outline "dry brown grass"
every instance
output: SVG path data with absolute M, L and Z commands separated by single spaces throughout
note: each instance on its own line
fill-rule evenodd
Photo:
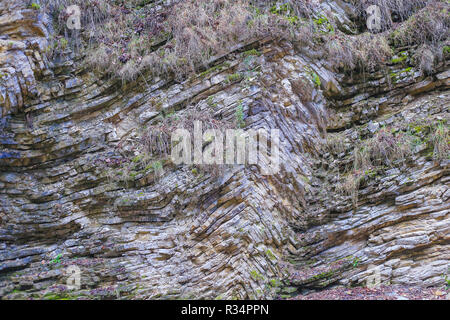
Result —
M 225 53 L 236 45 L 267 36 L 292 39 L 297 36 L 304 42 L 308 30 L 293 13 L 298 12 L 306 16 L 308 5 L 301 6 L 308 1 L 298 1 L 294 7 L 282 12 L 272 12 L 268 1 L 260 1 L 241 0 L 236 1 L 214 0 L 182 0 L 174 2 L 156 10 L 153 5 L 153 1 L 134 0 L 130 1 L 108 0 L 98 0 L 90 2 L 79 0 L 45 0 L 44 10 L 50 14 L 56 22 L 56 34 L 69 40 L 73 35 L 65 26 L 67 15 L 64 10 L 69 4 L 79 5 L 83 13 L 81 23 L 84 30 L 82 34 L 83 46 L 86 50 L 86 62 L 95 69 L 118 76 L 124 80 L 132 80 L 145 72 L 150 72 L 157 76 L 169 74 L 182 78 L 209 64 L 211 57 Z
M 358 192 L 360 184 L 361 178 L 360 176 L 353 173 L 349 173 L 344 177 L 342 182 L 338 183 L 336 186 L 336 190 L 341 194 L 345 196 L 350 196 L 352 201 L 352 203 L 355 208 L 357 207 L 358 199 Z
M 450 8 L 449 3 L 439 2 L 437 1 L 430 4 L 416 13 L 390 34 L 390 40 L 394 46 L 419 46 L 415 52 L 413 58 L 413 63 L 425 74 L 432 74 L 436 64 L 444 59 L 443 52 L 444 45 L 448 45 L 448 41 L 450 34 Z
M 398 161 L 403 161 L 413 153 L 411 136 L 405 133 L 401 132 L 394 133 L 395 130 L 391 128 L 383 128 L 376 133 L 373 137 L 365 141 L 355 149 L 354 156 L 354 167 L 355 171 L 364 171 L 383 166 L 392 167 Z
M 428 3 L 435 2 L 435 0 L 351 0 L 352 4 L 356 7 L 357 13 L 361 19 L 364 25 L 367 18 L 366 10 L 369 6 L 373 5 L 377 5 L 380 9 L 381 13 L 381 23 L 382 23 L 380 31 L 384 31 L 389 29 L 393 26 L 394 22 L 400 22 L 405 20 L 411 16 L 415 12 L 419 9 L 424 7 Z
M 344 195 L 351 196 L 354 207 L 357 207 L 358 199 L 358 191 L 361 185 L 366 179 L 376 175 L 380 168 L 394 167 L 405 161 L 410 156 L 414 153 L 414 137 L 406 133 L 390 128 L 382 128 L 372 137 L 359 143 L 354 149 L 353 156 L 353 169 L 346 173 L 342 181 L 337 184 L 336 190 Z M 330 143 L 338 141 L 330 140 Z M 339 144 L 337 147 L 340 149 Z
M 344 195 L 351 196 L 354 206 L 356 206 L 358 201 L 358 190 L 363 182 L 371 177 L 376 176 L 379 171 L 392 167 L 398 167 L 405 163 L 416 151 L 418 146 L 426 146 L 418 149 L 424 151 L 426 157 L 438 161 L 450 159 L 450 130 L 447 121 L 440 121 L 428 119 L 422 119 L 405 125 L 407 127 L 403 129 L 393 127 L 391 128 L 382 128 L 372 137 L 359 143 L 355 148 L 353 154 L 353 169 L 349 172 L 344 172 L 344 176 L 336 186 L 336 190 Z M 342 149 L 337 135 L 335 138 L 330 138 L 328 142 L 328 150 L 335 150 L 334 154 L 339 153 Z
M 345 134 L 341 133 L 337 133 L 333 134 L 328 134 L 325 141 L 325 150 L 329 152 L 334 155 L 339 155 L 344 152 L 346 151 L 346 147 L 345 142 L 346 137 Z
M 424 44 L 418 48 L 415 52 L 413 56 L 413 63 L 420 69 L 423 74 L 429 75 L 434 72 L 434 67 L 437 61 L 443 56 L 439 57 L 439 52 L 441 52 L 439 48 L 433 47 L 429 45 Z
M 191 108 L 183 111 L 178 115 L 172 113 L 160 118 L 158 122 L 144 128 L 139 129 L 136 136 L 125 142 L 126 146 L 119 145 L 116 150 L 117 155 L 115 159 L 110 159 L 98 163 L 99 167 L 104 169 L 105 176 L 109 181 L 129 184 L 136 180 L 151 174 L 154 179 L 159 179 L 164 175 L 165 167 L 172 165 L 170 156 L 173 148 L 172 134 L 176 129 L 185 128 L 192 136 L 194 132 L 194 121 L 201 121 L 203 135 L 207 129 L 213 129 L 221 131 L 224 136 L 226 129 L 236 128 L 234 122 L 229 122 L 215 118 L 210 111 L 206 110 L 201 111 L 194 108 Z M 212 177 L 218 177 L 223 171 L 226 165 L 205 165 L 202 164 L 193 166 L 192 171 L 195 175 L 202 173 L 207 173 Z M 203 148 L 213 141 L 210 141 L 203 141 Z M 191 138 L 192 148 L 194 147 L 194 142 Z
M 443 122 L 438 122 L 434 127 L 431 135 L 430 140 L 433 146 L 433 158 L 438 161 L 443 160 L 450 159 L 450 130 L 448 124 Z
M 356 36 L 351 36 L 342 34 L 328 35 L 326 45 L 327 57 L 334 69 L 344 71 L 363 70 L 372 71 L 384 65 L 392 54 L 390 43 L 395 47 L 417 45 L 421 46 L 416 52 L 414 59 L 416 65 L 425 73 L 432 73 L 435 63 L 442 60 L 443 44 L 449 37 L 450 16 L 448 10 L 449 6 L 448 2 L 437 0 L 368 0 L 364 1 L 353 1 L 362 20 L 364 25 L 367 17 L 365 11 L 370 5 L 379 5 L 382 15 L 382 33 L 376 34 L 366 33 Z
M 93 34 L 101 30 L 101 24 L 118 13 L 116 9 L 113 5 L 114 1 L 99 0 L 95 1 L 73 0 L 42 0 L 41 8 L 52 18 L 55 23 L 52 25 L 54 33 L 59 34 L 66 34 L 71 31 L 65 27 L 68 15 L 65 9 L 72 5 L 77 5 L 82 13 L 80 17 L 81 23 L 84 28 L 89 29 L 89 32 Z
M 385 64 L 392 55 L 392 51 L 384 35 L 380 34 L 376 35 L 368 33 L 355 36 L 351 36 L 342 34 L 331 35 L 325 46 L 329 62 L 336 71 L 340 70 L 343 71 L 364 70 L 373 71 L 378 67 Z
M 202 124 L 202 129 L 204 130 L 213 129 L 222 131 L 224 133 L 226 129 L 230 129 L 235 128 L 235 124 L 224 120 L 216 119 L 210 111 L 206 110 L 200 111 L 196 109 L 189 109 L 180 114 L 173 113 L 169 114 L 156 124 L 150 126 L 141 133 L 140 144 L 142 147 L 141 151 L 153 157 L 169 157 L 171 150 L 171 136 L 174 131 L 179 128 L 183 128 L 192 134 L 194 131 L 194 122 L 199 120 Z
M 251 5 L 251 1 L 244 0 L 236 1 L 212 0 L 187 0 L 173 7 L 167 18 L 165 31 L 172 36 L 165 46 L 159 50 L 144 56 L 139 67 L 144 70 L 152 70 L 155 74 L 171 73 L 177 76 L 183 77 L 190 73 L 194 73 L 201 67 L 206 68 L 212 57 L 228 52 L 236 45 L 267 36 L 275 36 L 283 38 L 293 37 L 293 25 L 286 17 L 268 12 Z
M 299 96 L 303 103 L 307 103 L 311 101 L 312 99 L 312 94 L 314 89 L 314 85 L 311 80 L 310 80 L 305 77 L 301 77 L 295 80 L 290 80 L 291 85 L 294 92 Z
M 374 3 L 382 8 L 385 24 L 383 29 L 397 28 L 390 33 L 386 31 L 380 34 L 365 33 L 355 36 L 346 35 L 336 30 L 333 18 L 320 15 L 311 0 L 277 2 L 266 0 L 183 0 L 157 3 L 164 5 L 155 10 L 155 1 L 139 0 L 126 1 L 118 0 L 98 0 L 94 1 L 72 0 L 43 0 L 43 8 L 57 21 L 49 55 L 54 57 L 64 50 L 65 42 L 70 46 L 75 42 L 86 51 L 85 60 L 91 67 L 118 77 L 126 81 L 133 80 L 141 75 L 150 73 L 156 76 L 172 76 L 180 80 L 209 66 L 212 57 L 228 52 L 237 45 L 268 36 L 280 39 L 296 40 L 301 46 L 325 46 L 326 57 L 336 71 L 373 71 L 384 65 L 392 53 L 386 38 L 395 46 L 414 45 L 425 45 L 418 53 L 433 53 L 433 58 L 427 54 L 417 56 L 415 60 L 424 72 L 432 72 L 434 63 L 442 52 L 441 44 L 449 36 L 448 2 L 436 0 L 381 0 L 353 1 L 361 18 L 365 22 L 364 10 Z M 64 10 L 70 3 L 81 7 L 83 31 L 81 36 L 65 27 L 67 16 Z M 316 29 L 318 21 L 327 26 L 325 31 Z
M 227 129 L 235 129 L 236 125 L 234 121 L 227 121 L 222 119 L 218 119 L 214 117 L 211 111 L 207 110 L 199 110 L 195 109 L 184 110 L 181 114 L 169 114 L 159 122 L 146 129 L 142 130 L 138 148 L 142 157 L 143 163 L 148 163 L 148 159 L 154 162 L 156 160 L 160 162 L 168 161 L 173 147 L 173 143 L 177 143 L 172 140 L 172 133 L 177 129 L 181 128 L 186 129 L 194 138 L 194 122 L 200 121 L 202 128 L 202 134 L 211 129 L 221 132 L 224 138 Z M 192 172 L 194 175 L 201 174 L 206 174 L 211 177 L 219 177 L 224 171 L 227 165 L 209 164 L 197 164 L 192 166 Z M 203 149 L 215 139 L 211 136 L 211 141 L 203 141 Z M 191 146 L 193 151 L 195 141 L 191 140 Z
M 424 8 L 420 10 L 392 32 L 390 38 L 395 46 L 402 46 L 427 44 L 436 45 L 449 38 L 450 32 L 449 34 L 450 21 L 449 2 L 433 1 Z

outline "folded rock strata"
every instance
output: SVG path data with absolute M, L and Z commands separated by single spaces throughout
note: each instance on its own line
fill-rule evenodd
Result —
M 49 27 L 45 17 L 17 2 L 2 1 L 0 12 L 0 121 L 0 298 L 7 299 L 26 297 L 42 298 L 65 294 L 74 297 L 97 298 L 270 298 L 280 293 L 293 294 L 304 289 L 318 289 L 334 284 L 362 284 L 371 276 L 371 268 L 379 268 L 382 283 L 424 286 L 441 286 L 449 267 L 450 251 L 449 159 L 434 161 L 419 150 L 408 161 L 384 170 L 360 187 L 356 204 L 339 190 L 337 168 L 348 165 L 355 144 L 371 135 L 376 128 L 393 124 L 407 125 L 411 120 L 422 118 L 449 119 L 449 74 L 447 62 L 441 63 L 433 75 L 424 76 L 416 69 L 403 72 L 397 64 L 388 68 L 398 75 L 393 82 L 382 72 L 351 76 L 333 73 L 326 61 L 294 44 L 262 38 L 239 46 L 212 64 L 224 66 L 180 82 L 152 77 L 126 84 L 91 71 L 71 52 L 58 61 L 48 61 L 44 52 Z M 138 175 L 126 185 L 110 179 L 99 164 L 114 156 L 118 145 L 128 146 L 138 133 L 137 128 L 154 123 L 159 115 L 170 110 L 180 114 L 189 109 L 211 110 L 218 118 L 233 119 L 237 105 L 243 105 L 245 129 L 271 128 L 280 130 L 281 171 L 265 177 L 258 166 L 232 166 L 219 175 L 197 174 L 187 166 L 167 166 L 161 178 L 148 173 Z M 81 271 L 81 289 L 72 291 L 66 289 L 66 267 L 77 264 Z M 345 140 L 339 154 L 325 151 L 326 139 L 334 136 Z M 329 2 L 330 10 L 337 10 L 344 27 L 348 20 L 344 3 Z M 242 52 L 256 47 L 262 54 L 254 57 L 250 67 Z M 302 88 L 306 82 L 311 86 L 311 98 L 306 102 Z M 229 76 L 238 72 L 250 76 L 231 82 Z M 320 88 L 311 78 L 311 69 L 320 77 Z M 251 67 L 260 66 L 256 73 Z

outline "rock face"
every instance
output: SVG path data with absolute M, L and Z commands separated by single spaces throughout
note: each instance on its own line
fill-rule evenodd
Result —
M 355 196 L 341 193 L 342 169 L 351 165 L 355 145 L 371 137 L 384 127 L 405 128 L 418 119 L 449 120 L 449 70 L 446 62 L 440 64 L 433 75 L 424 76 L 417 70 L 391 64 L 388 75 L 383 72 L 351 76 L 334 73 L 320 54 L 288 43 L 265 39 L 241 45 L 211 64 L 221 65 L 183 82 L 149 77 L 128 84 L 93 73 L 71 52 L 55 61 L 48 61 L 44 53 L 50 24 L 43 15 L 20 2 L 2 1 L 0 12 L 0 295 L 3 299 L 72 297 L 99 298 L 270 298 L 278 294 L 294 294 L 304 289 L 315 289 L 334 284 L 354 285 L 364 283 L 377 270 L 381 282 L 422 286 L 441 286 L 448 271 L 450 255 L 450 221 L 449 158 L 435 160 L 420 144 L 408 158 L 374 172 L 366 173 Z M 243 107 L 245 128 L 272 128 L 280 130 L 281 171 L 264 177 L 257 166 L 232 166 L 217 175 L 199 173 L 187 166 L 165 165 L 163 176 L 143 172 L 126 183 L 108 177 L 104 165 L 116 156 L 119 148 L 129 148 L 141 128 L 156 123 L 162 114 L 173 112 L 181 115 L 189 109 L 212 110 L 217 118 L 234 119 L 237 106 Z M 71 291 L 66 288 L 67 266 L 77 265 L 81 272 L 80 288 Z M 348 5 L 338 1 L 325 4 L 340 15 L 343 27 L 347 22 Z M 245 52 L 253 48 L 262 53 L 247 59 Z M 306 99 L 305 86 L 311 96 Z

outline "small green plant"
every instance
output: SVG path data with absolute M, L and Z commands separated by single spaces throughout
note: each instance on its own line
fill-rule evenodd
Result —
M 242 101 L 236 108 L 235 114 L 236 118 L 236 125 L 238 128 L 242 128 L 245 126 L 244 117 L 243 106 Z
M 233 73 L 235 74 L 228 75 L 226 81 L 228 83 L 233 83 L 238 81 L 242 79 L 242 75 L 239 73 Z
M 154 172 L 159 172 L 163 169 L 163 165 L 162 165 L 161 161 L 157 161 L 152 164 L 152 169 L 153 167 Z
M 37 3 L 32 2 L 34 3 L 31 4 L 31 8 L 35 10 L 40 10 L 41 6 Z
M 322 15 L 320 15 L 319 18 L 315 19 L 313 19 L 313 21 L 320 33 L 334 33 L 334 28 L 326 16 Z
M 250 273 L 250 275 L 251 275 L 253 279 L 258 280 L 263 280 L 264 278 L 258 271 L 254 270 L 253 269 Z
M 289 24 L 294 25 L 298 24 L 300 20 L 299 17 L 294 14 L 294 10 L 289 3 L 281 4 L 277 3 L 270 8 L 270 13 L 279 16 L 283 19 L 289 22 Z
M 135 171 L 131 171 L 129 174 L 129 177 L 133 179 L 135 179 L 138 174 L 139 173 Z
M 352 261 L 352 265 L 354 268 L 358 267 L 359 263 L 359 259 L 358 258 L 354 258 L 353 263 Z
M 321 84 L 321 82 L 320 78 L 316 72 L 309 67 L 308 66 L 304 68 L 306 72 L 317 88 L 320 88 Z
M 214 103 L 214 98 L 213 96 L 209 96 L 207 99 L 207 103 L 209 107 L 213 108 L 217 107 L 217 103 Z
M 266 253 L 267 257 L 271 260 L 277 260 L 276 256 L 274 255 L 270 249 L 269 249 L 265 251 L 267 252 Z
M 67 39 L 63 38 L 62 37 L 59 41 L 59 43 L 62 50 L 63 48 L 63 50 L 67 47 L 68 43 Z
M 394 64 L 402 63 L 403 62 L 407 60 L 408 56 L 408 55 L 407 51 L 402 51 L 396 56 L 391 59 L 391 63 Z
M 245 51 L 243 54 L 244 57 L 253 56 L 259 56 L 261 55 L 261 51 L 260 53 L 257 49 L 250 49 L 252 50 Z
M 313 82 L 315 83 L 316 87 L 318 87 L 319 88 L 321 84 L 321 82 L 320 77 L 316 74 L 318 73 L 313 72 L 312 75 Z
M 275 287 L 280 287 L 282 284 L 280 280 L 276 279 L 271 279 L 270 282 L 269 282 L 272 287 L 277 288 Z
M 137 163 L 141 161 L 143 157 L 142 155 L 140 155 L 136 156 L 136 157 L 132 159 L 132 162 Z
M 230 67 L 230 63 L 226 62 L 223 63 L 215 66 L 214 66 L 204 71 L 199 74 L 199 77 L 204 77 L 212 73 L 217 71 L 221 71 L 222 70 Z
M 60 254 L 58 254 L 56 258 L 51 261 L 50 263 L 55 264 L 59 264 L 61 263 L 61 259 L 62 255 Z
M 289 16 L 285 19 L 292 25 L 297 25 L 299 23 L 300 19 L 296 16 Z
M 279 14 L 277 15 L 289 13 L 291 10 L 291 8 L 289 4 L 287 3 L 283 4 L 276 4 L 271 7 L 270 12 L 274 14 Z

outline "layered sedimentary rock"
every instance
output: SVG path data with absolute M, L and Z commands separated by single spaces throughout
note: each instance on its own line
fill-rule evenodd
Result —
M 303 48 L 300 44 L 261 39 L 240 45 L 211 63 L 215 67 L 181 82 L 151 76 L 129 83 L 92 72 L 77 55 L 69 52 L 55 61 L 49 61 L 44 54 L 50 23 L 46 17 L 20 3 L 3 1 L 0 15 L 0 111 L 0 297 L 7 299 L 24 297 L 43 298 L 67 297 L 80 298 L 244 298 L 267 297 L 335 284 L 351 285 L 364 283 L 377 267 L 383 282 L 422 286 L 440 286 L 448 272 L 450 222 L 449 159 L 435 160 L 419 147 L 408 159 L 365 178 L 356 196 L 341 194 L 339 168 L 350 164 L 355 144 L 372 136 L 384 125 L 406 126 L 416 119 L 449 120 L 449 71 L 446 62 L 439 64 L 434 74 L 425 76 L 417 70 L 392 64 L 388 71 L 354 76 L 333 73 L 321 53 Z M 118 156 L 118 149 L 131 147 L 141 128 L 156 123 L 162 115 L 172 112 L 181 115 L 189 109 L 211 110 L 218 119 L 234 119 L 237 106 L 243 107 L 245 129 L 280 129 L 281 170 L 273 175 L 263 176 L 259 166 L 230 166 L 218 175 L 200 173 L 188 166 L 164 165 L 164 175 L 157 177 L 154 171 L 138 173 L 125 183 L 111 178 L 104 168 Z M 81 287 L 75 291 L 66 289 L 67 266 L 77 265 L 81 271 Z M 339 1 L 323 4 L 335 12 L 346 28 L 348 5 Z M 327 149 L 327 139 L 337 136 L 341 146 L 338 151 Z M 257 49 L 261 54 L 248 57 L 249 49 Z

